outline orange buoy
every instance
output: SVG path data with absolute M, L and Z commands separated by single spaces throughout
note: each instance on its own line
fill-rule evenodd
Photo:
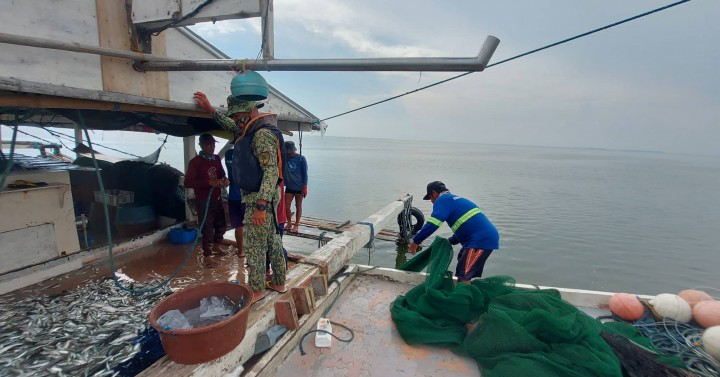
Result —
M 701 290 L 690 289 L 681 291 L 678 295 L 686 301 L 691 307 L 691 308 L 695 306 L 698 302 L 705 301 L 711 301 L 715 299 L 706 292 Z
M 716 301 L 703 301 L 697 303 L 693 309 L 693 316 L 696 322 L 703 327 L 706 328 L 720 325 L 720 302 Z
M 634 295 L 626 293 L 616 293 L 609 299 L 609 307 L 612 313 L 624 320 L 629 321 L 634 321 L 639 319 L 643 316 L 645 308 L 638 298 Z

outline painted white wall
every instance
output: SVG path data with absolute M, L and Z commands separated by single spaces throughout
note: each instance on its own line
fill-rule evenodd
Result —
M 27 190 L 5 190 L 0 193 L 0 214 L 12 214 L 12 216 L 0 216 L 0 240 L 13 242 L 0 242 L 4 263 L 11 263 L 16 253 L 38 253 L 42 258 L 32 262 L 38 262 L 62 255 L 78 252 L 80 248 L 77 232 L 74 222 L 75 218 L 69 175 L 68 171 L 40 171 L 34 172 L 12 172 L 7 179 L 7 183 L 11 183 L 17 180 L 24 180 L 49 183 L 47 187 Z M 38 233 L 27 229 L 45 224 L 49 224 L 54 228 L 54 233 Z M 33 240 L 28 237 L 38 235 L 49 239 Z M 36 250 L 37 247 L 42 247 L 49 244 L 53 245 L 45 250 Z
M 50 1 L 38 0 L 10 1 L 3 0 L 2 10 L 4 14 L 0 23 L 0 32 L 15 35 L 52 39 L 63 42 L 72 42 L 95 46 L 99 46 L 99 37 L 97 25 L 95 0 Z M 4 44 L 0 43 L 0 76 L 87 89 L 102 90 L 102 79 L 100 57 L 96 55 Z

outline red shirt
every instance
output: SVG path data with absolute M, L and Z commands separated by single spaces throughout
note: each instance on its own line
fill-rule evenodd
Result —
M 185 187 L 194 188 L 196 200 L 206 201 L 211 188 L 209 181 L 212 179 L 226 178 L 226 175 L 218 155 L 213 155 L 214 159 L 209 159 L 199 155 L 189 161 L 187 172 L 185 178 Z M 218 200 L 222 189 L 216 188 L 212 190 L 212 200 Z

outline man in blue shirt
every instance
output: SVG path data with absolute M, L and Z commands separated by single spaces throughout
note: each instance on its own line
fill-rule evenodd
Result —
M 432 214 L 420 231 L 415 235 L 409 246 L 409 251 L 413 254 L 417 253 L 418 246 L 441 226 L 443 222 L 447 222 L 455 234 L 448 239 L 452 245 L 459 243 L 463 246 L 458 255 L 458 261 L 456 269 L 456 275 L 458 282 L 469 283 L 472 278 L 481 277 L 485 263 L 492 251 L 499 248 L 499 234 L 495 227 L 474 203 L 467 199 L 450 193 L 445 184 L 439 181 L 435 181 L 427 184 L 427 193 L 423 199 L 430 200 L 433 204 Z
M 228 204 L 229 216 L 231 225 L 234 229 L 235 237 L 238 251 L 237 255 L 241 258 L 245 257 L 243 244 L 244 230 L 244 220 L 246 209 L 246 203 L 242 203 L 242 190 L 233 181 L 232 169 L 233 147 L 225 152 L 225 162 L 230 180 L 228 200 Z
M 308 173 L 308 167 L 307 162 L 304 156 L 298 154 L 294 142 L 290 141 L 286 141 L 285 146 L 287 157 L 284 181 L 285 183 L 285 208 L 287 223 L 285 230 L 297 233 L 300 219 L 302 215 L 302 204 L 303 200 L 307 195 Z M 291 205 L 294 198 L 296 202 L 296 208 L 295 223 L 293 227 L 292 223 L 292 218 Z

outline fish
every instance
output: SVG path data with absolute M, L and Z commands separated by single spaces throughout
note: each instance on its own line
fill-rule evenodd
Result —
M 11 296 L 0 296 L 0 368 L 2 376 L 111 376 L 117 374 L 114 370 L 119 364 L 132 360 L 140 351 L 140 345 L 133 341 L 139 333 L 148 328 L 147 314 L 157 302 L 172 292 L 168 288 L 136 295 L 118 289 L 111 279 L 84 282 L 80 287 L 48 296 L 38 293 L 20 300 Z M 135 283 L 135 288 L 141 289 L 144 285 Z

